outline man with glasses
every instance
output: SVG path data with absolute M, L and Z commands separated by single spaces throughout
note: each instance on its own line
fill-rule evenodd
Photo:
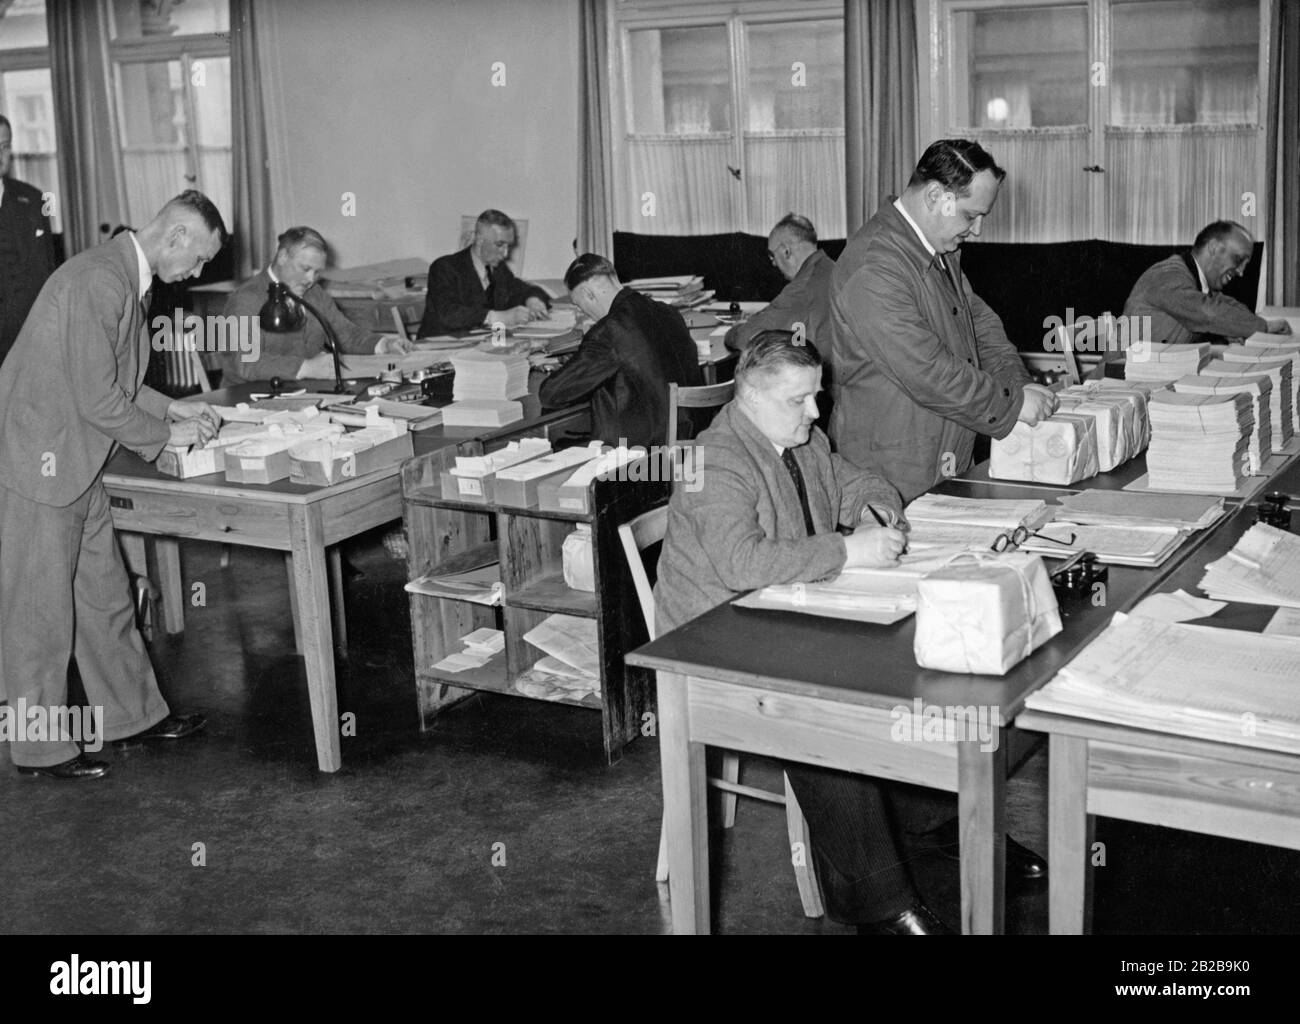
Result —
M 550 300 L 543 289 L 516 278 L 505 262 L 516 240 L 515 223 L 500 210 L 490 209 L 480 214 L 476 222 L 473 242 L 465 249 L 434 261 L 429 270 L 425 311 L 420 328 L 420 336 L 426 337 L 487 327 L 499 322 L 510 328 L 547 317 Z
M 748 320 L 732 327 L 723 340 L 729 349 L 742 352 L 758 334 L 768 330 L 799 332 L 799 325 L 803 326 L 802 339 L 824 350 L 829 348 L 829 293 L 834 261 L 818 247 L 815 228 L 807 218 L 791 212 L 778 222 L 769 235 L 767 243 L 769 260 L 788 282 L 773 302 Z
M 1242 225 L 1228 221 L 1217 221 L 1207 226 L 1196 236 L 1191 250 L 1170 256 L 1144 271 L 1134 286 L 1123 309 L 1124 317 L 1150 317 L 1150 340 L 1155 342 L 1184 343 L 1244 338 L 1254 333 L 1291 334 L 1287 320 L 1264 320 L 1236 299 L 1223 294 L 1223 289 L 1242 274 L 1251 257 L 1255 240 Z

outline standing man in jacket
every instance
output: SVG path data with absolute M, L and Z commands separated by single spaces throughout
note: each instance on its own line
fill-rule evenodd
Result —
M 51 225 L 43 210 L 42 193 L 33 186 L 9 177 L 12 164 L 12 129 L 9 120 L 0 114 L 0 363 L 4 360 L 15 340 L 43 284 L 56 267 L 56 261 Z

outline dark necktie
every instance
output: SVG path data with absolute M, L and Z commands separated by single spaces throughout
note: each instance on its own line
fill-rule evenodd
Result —
M 942 267 L 947 274 L 957 294 L 961 300 L 963 305 L 965 305 L 965 300 L 964 291 L 962 287 L 960 277 L 955 268 L 945 254 L 939 254 L 938 258 Z
M 782 451 L 781 458 L 793 481 L 800 503 L 807 535 L 811 536 L 816 533 L 809 505 L 805 483 L 792 449 L 786 448 Z
M 492 308 L 493 290 L 492 271 L 490 267 L 485 269 L 485 282 L 484 286 L 485 294 L 485 298 L 489 307 Z

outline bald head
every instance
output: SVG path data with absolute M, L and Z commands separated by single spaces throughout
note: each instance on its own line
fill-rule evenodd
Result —
M 1197 236 L 1193 244 L 1193 253 L 1212 293 L 1221 291 L 1242 274 L 1253 256 L 1254 240 L 1250 232 L 1241 224 L 1229 221 L 1216 221 L 1204 228 Z
M 769 233 L 768 244 L 769 259 L 787 280 L 793 280 L 806 260 L 817 250 L 817 235 L 812 223 L 805 217 L 790 212 Z

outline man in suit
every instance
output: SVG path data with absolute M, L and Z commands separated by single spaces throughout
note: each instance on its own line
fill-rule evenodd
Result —
M 1149 341 L 1179 343 L 1241 339 L 1255 333 L 1290 334 L 1290 327 L 1285 319 L 1266 321 L 1237 300 L 1222 293 L 1224 288 L 1241 275 L 1250 260 L 1255 240 L 1242 225 L 1228 221 L 1215 221 L 1200 231 L 1189 251 L 1173 255 L 1149 267 L 1136 282 L 1122 310 L 1125 317 L 1150 317 Z
M 515 242 L 516 232 L 514 221 L 499 210 L 489 209 L 480 214 L 476 222 L 473 242 L 465 250 L 434 260 L 429 269 L 425 310 L 419 333 L 424 337 L 491 326 L 498 322 L 510 327 L 545 318 L 549 309 L 549 297 L 543 289 L 516 278 L 505 262 Z
M 56 262 L 52 230 L 46 215 L 41 192 L 32 186 L 9 177 L 12 166 L 12 129 L 9 120 L 0 114 L 0 364 L 4 359 L 15 341 L 29 311 L 45 281 L 55 268 Z
M 89 706 L 103 709 L 103 740 L 174 740 L 197 733 L 205 724 L 202 715 L 172 716 L 159 688 L 135 622 L 127 574 L 116 541 L 102 474 L 111 453 L 119 443 L 153 460 L 165 444 L 203 444 L 217 432 L 217 415 L 207 404 L 172 401 L 142 384 L 151 344 L 144 317 L 152 278 L 173 282 L 197 276 L 225 243 L 226 231 L 219 212 L 203 194 L 189 190 L 167 203 L 149 224 L 75 256 L 50 275 L 0 372 L 0 683 L 11 704 L 56 711 L 66 705 L 69 658 L 75 655 Z M 71 781 L 107 775 L 108 764 L 86 758 L 70 735 L 11 738 L 11 757 L 20 773 Z
M 614 266 L 602 256 L 588 253 L 575 260 L 566 271 L 565 283 L 574 302 L 595 322 L 568 363 L 543 383 L 538 394 L 544 407 L 561 408 L 591 397 L 593 437 L 611 445 L 664 445 L 667 437 L 668 383 L 694 387 L 703 384 L 697 348 L 679 311 L 620 285 Z M 689 438 L 694 432 L 684 409 L 679 414 L 678 437 Z
M 411 349 L 407 339 L 368 331 L 347 318 L 318 280 L 327 263 L 327 245 L 321 234 L 308 226 L 291 227 L 278 237 L 276 253 L 270 266 L 248 280 L 227 298 L 223 311 L 226 316 L 257 318 L 267 300 L 271 282 L 283 282 L 294 296 L 304 299 L 327 320 L 340 341 L 340 357 L 345 353 L 399 355 Z M 261 332 L 258 358 L 247 360 L 239 350 L 224 351 L 220 357 L 223 387 L 255 380 L 286 379 L 333 379 L 334 371 L 333 357 L 328 350 L 329 338 L 319 320 L 303 310 L 303 323 L 299 329 L 282 333 Z
M 760 333 L 769 330 L 797 331 L 797 324 L 803 324 L 803 339 L 823 349 L 829 349 L 830 284 L 835 262 L 818 247 L 815 228 L 807 218 L 790 212 L 778 222 L 769 235 L 767 243 L 769 259 L 788 282 L 773 302 L 749 319 L 730 328 L 723 339 L 727 347 L 739 353 Z
M 827 438 L 814 424 L 821 381 L 821 360 L 814 346 L 793 344 L 790 331 L 763 331 L 742 353 L 735 373 L 736 395 L 695 442 L 700 470 L 697 486 L 674 488 L 655 589 L 656 623 L 666 632 L 752 588 L 827 578 L 847 567 L 892 566 L 905 547 L 901 503 L 895 489 L 874 473 L 859 470 L 830 450 Z M 920 901 L 898 851 L 879 783 L 869 777 L 791 762 L 784 767 L 811 829 L 814 863 L 830 918 L 866 931 L 893 934 L 935 934 L 948 930 Z M 845 536 L 836 530 L 841 524 L 853 530 Z
M 830 435 L 838 451 L 856 465 L 886 477 L 908 503 L 939 481 L 969 468 L 976 433 L 999 438 L 1008 435 L 1017 421 L 1034 424 L 1053 413 L 1057 401 L 1050 391 L 1033 383 L 995 313 L 973 293 L 960 268 L 959 247 L 966 238 L 979 235 L 983 219 L 994 204 L 1005 173 L 976 142 L 941 139 L 926 149 L 901 197 L 889 199 L 850 240 L 833 270 L 831 293 L 831 362 L 834 384 Z

